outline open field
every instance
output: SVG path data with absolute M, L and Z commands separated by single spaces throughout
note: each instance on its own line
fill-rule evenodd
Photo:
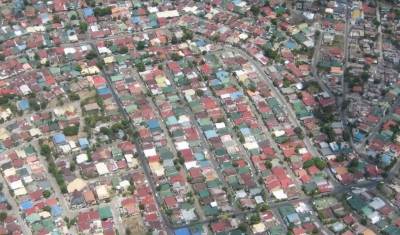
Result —
M 125 228 L 130 229 L 132 235 L 141 235 L 146 234 L 147 230 L 147 229 L 142 220 L 140 215 L 136 216 L 135 216 L 123 219 L 123 223 Z

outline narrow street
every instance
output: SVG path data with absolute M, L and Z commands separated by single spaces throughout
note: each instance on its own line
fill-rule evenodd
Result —
M 212 155 L 212 152 L 210 146 L 203 133 L 192 110 L 190 108 L 186 107 L 184 108 L 186 109 L 192 124 L 196 129 L 203 147 L 206 148 L 211 157 L 209 159 L 223 187 L 226 187 L 229 191 L 232 196 L 235 194 L 227 183 L 222 173 L 219 169 L 219 164 L 217 163 Z M 166 69 L 166 65 L 167 64 L 163 63 L 164 72 L 174 88 L 178 93 L 180 100 L 184 100 L 181 90 L 177 87 L 171 76 L 170 72 Z M 240 209 L 235 204 L 233 209 L 235 213 L 240 211 Z

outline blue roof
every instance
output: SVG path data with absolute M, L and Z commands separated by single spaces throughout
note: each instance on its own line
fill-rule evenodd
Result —
M 182 228 L 174 230 L 174 234 L 177 235 L 191 235 L 189 228 Z
M 23 101 L 19 101 L 18 104 L 19 108 L 23 111 L 24 111 L 30 108 L 29 102 L 25 100 L 21 100 Z
M 241 131 L 242 135 L 246 135 L 250 134 L 250 129 L 248 128 L 244 128 L 239 130 Z
M 38 81 L 38 83 L 41 83 L 47 81 L 43 78 L 39 78 Z
M 67 34 L 68 36 L 73 35 L 77 34 L 75 33 L 77 32 L 73 29 L 69 29 L 68 31 L 67 29 Z
M 225 77 L 229 75 L 229 73 L 225 71 L 220 71 L 216 73 L 217 78 L 224 77 Z
M 20 205 L 23 211 L 25 211 L 33 207 L 34 206 L 32 201 L 27 201 L 20 204 Z
M 66 142 L 66 138 L 64 134 L 56 134 L 55 136 L 54 134 L 53 141 L 57 144 L 61 143 Z
M 157 120 L 149 120 L 151 121 L 147 121 L 146 124 L 150 129 L 157 128 L 161 127 L 160 126 Z
M 83 10 L 84 12 L 84 17 L 86 17 L 94 15 L 93 9 L 91 8 L 87 8 Z
M 212 164 L 207 160 L 203 160 L 205 161 L 199 161 L 199 165 L 202 167 L 209 166 Z
M 46 19 L 50 19 L 50 16 L 48 14 L 44 13 L 42 14 L 39 15 L 39 16 L 42 20 Z
M 211 81 L 210 80 L 211 85 L 216 85 L 220 84 L 220 81 L 216 79 L 215 79 Z
M 300 219 L 298 215 L 299 214 L 294 213 L 294 214 L 287 215 L 286 219 L 288 223 L 293 222 L 300 221 Z
M 154 20 L 150 22 L 150 25 L 153 27 L 157 27 L 158 25 L 158 23 Z
M 199 47 L 205 46 L 207 44 L 202 40 L 200 40 L 196 42 L 196 45 Z
M 363 133 L 359 132 L 354 136 L 354 140 L 358 142 L 359 142 L 363 139 L 365 135 Z
M 138 17 L 132 17 L 131 19 L 132 23 L 136 24 L 141 23 L 141 19 Z
M 178 121 L 175 116 L 171 116 L 167 118 L 166 124 L 169 125 L 173 125 L 178 124 Z
M 205 131 L 204 133 L 207 139 L 213 138 L 214 137 L 218 137 L 218 135 L 215 130 L 207 130 L 209 131 Z
M 97 90 L 98 94 L 101 95 L 106 94 L 111 92 L 111 90 L 107 87 L 105 88 L 101 88 Z
M 4 195 L 0 195 L 0 203 L 5 202 L 7 201 L 6 197 Z
M 61 216 L 63 212 L 60 206 L 58 205 L 55 205 L 51 206 L 51 212 L 50 212 L 53 217 L 57 217 Z
M 204 160 L 204 155 L 201 153 L 195 153 L 194 155 L 195 159 L 199 161 Z
M 235 0 L 231 2 L 236 5 L 242 4 L 240 3 L 243 1 L 240 0 Z
M 88 145 L 89 143 L 87 139 L 88 138 L 82 138 L 78 139 L 78 141 L 80 146 Z
M 391 159 L 391 156 L 387 155 L 388 154 L 383 154 L 382 157 L 382 163 L 386 164 L 390 163 Z
M 234 92 L 230 94 L 230 96 L 232 99 L 236 99 L 243 96 L 243 93 L 239 92 Z

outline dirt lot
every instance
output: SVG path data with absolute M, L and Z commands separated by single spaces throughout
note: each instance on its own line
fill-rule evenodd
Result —
M 141 235 L 145 234 L 148 230 L 146 226 L 144 225 L 140 215 L 136 216 L 135 216 L 123 219 L 123 224 L 125 228 L 129 228 L 132 233 L 132 235 Z
M 43 143 L 44 145 L 48 145 L 51 149 L 54 148 L 54 144 L 53 141 L 48 140 L 44 139 Z
M 72 141 L 77 142 L 79 138 L 79 136 L 77 135 L 73 136 L 66 136 L 67 141 Z
M 331 45 L 322 45 L 322 48 L 325 49 L 331 50 L 334 49 L 344 50 L 344 36 L 342 35 L 335 35 L 334 38 L 333 44 Z
M 85 90 L 77 92 L 79 94 L 80 98 L 80 100 L 83 100 L 90 97 L 94 97 L 96 93 L 96 91 L 95 90 L 89 91 L 86 89 Z
M 56 99 L 51 100 L 47 105 L 46 108 L 57 108 L 55 107 L 60 106 L 58 104 L 58 100 Z

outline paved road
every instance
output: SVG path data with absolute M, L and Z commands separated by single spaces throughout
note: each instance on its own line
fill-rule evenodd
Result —
M 156 195 L 157 192 L 156 189 L 147 161 L 144 155 L 140 145 L 138 139 L 132 136 L 136 148 L 139 155 L 138 158 L 142 166 L 143 170 L 148 182 L 151 189 L 152 195 Z M 121 114 L 124 120 L 126 120 L 130 121 L 129 117 L 128 117 L 120 100 L 118 95 L 117 94 L 105 69 L 103 68 L 102 67 L 101 72 L 102 76 L 105 78 L 107 85 L 110 89 L 112 93 L 113 97 L 119 108 Z M 157 196 L 155 199 L 156 205 L 160 212 L 160 216 L 162 220 L 164 225 L 168 225 L 169 224 L 167 218 L 164 213 L 160 210 L 162 204 Z M 125 234 L 125 230 L 122 225 L 120 225 L 116 228 L 118 228 L 118 233 L 122 235 Z M 96 48 L 94 44 L 90 44 L 95 51 L 99 59 L 101 58 L 101 57 Z M 131 126 L 134 127 L 131 122 L 130 123 Z
M 195 115 L 192 110 L 188 107 L 185 107 L 189 116 L 191 123 L 196 129 L 197 133 L 198 133 L 203 147 L 207 150 L 210 155 L 211 156 L 212 154 L 211 147 L 208 141 L 206 140 L 203 132 L 197 121 L 197 119 Z M 219 165 L 216 161 L 214 157 L 211 157 L 210 156 L 210 161 L 223 187 L 226 187 L 230 192 L 233 197 L 234 193 L 231 188 L 226 181 L 223 174 L 222 173 L 219 169 Z M 181 90 L 176 85 L 174 81 L 171 77 L 171 73 L 166 67 L 166 63 L 163 63 L 163 70 L 171 84 L 174 88 L 174 90 L 178 91 L 178 96 L 181 100 L 185 100 Z M 240 211 L 235 204 L 232 209 L 236 212 Z

